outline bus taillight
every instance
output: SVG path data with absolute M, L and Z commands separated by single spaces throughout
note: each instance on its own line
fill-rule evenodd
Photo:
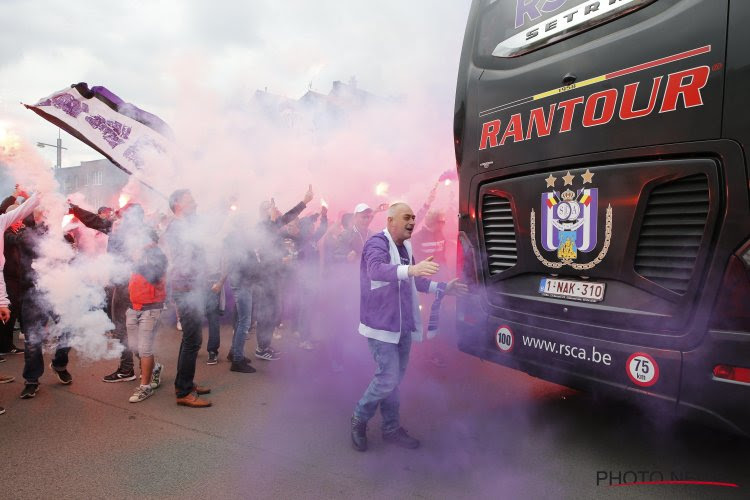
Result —
M 750 384 L 750 368 L 746 368 L 720 364 L 713 367 L 713 376 L 718 379 Z

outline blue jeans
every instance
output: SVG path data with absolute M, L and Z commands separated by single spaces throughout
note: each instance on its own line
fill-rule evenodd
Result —
M 241 362 L 244 358 L 244 351 L 247 334 L 251 326 L 252 320 L 253 296 L 252 291 L 249 287 L 233 288 L 235 302 L 236 314 L 236 318 L 230 354 L 234 362 Z
M 207 320 L 208 332 L 207 351 L 210 353 L 218 353 L 220 345 L 220 292 L 216 293 L 209 289 L 206 295 L 205 315 Z
M 23 302 L 23 313 L 26 328 L 24 346 L 25 347 L 23 376 L 27 384 L 37 384 L 44 371 L 44 362 L 42 352 L 42 345 L 46 335 L 46 328 L 48 324 L 52 324 L 54 320 L 47 311 L 45 306 L 39 299 L 39 295 L 29 290 Z M 68 354 L 71 348 L 67 346 L 68 338 L 68 333 L 62 333 L 52 361 L 52 368 L 56 371 L 62 371 L 66 369 L 68 362 Z
M 127 373 L 134 370 L 134 363 L 133 352 L 130 348 L 127 334 L 126 321 L 126 312 L 131 305 L 129 297 L 129 292 L 128 283 L 113 285 L 108 288 L 108 302 L 109 306 L 107 310 L 108 315 L 115 327 L 112 333 L 113 337 L 119 341 L 123 346 L 120 363 L 117 370 L 122 373 Z
M 257 320 L 256 333 L 257 349 L 261 351 L 270 347 L 273 331 L 279 324 L 280 319 L 279 290 L 279 285 L 273 281 L 269 281 L 268 278 L 255 284 L 252 288 L 253 298 Z
M 382 429 L 383 433 L 393 432 L 400 427 L 399 418 L 399 408 L 400 404 L 398 387 L 404 376 L 408 362 L 411 345 L 411 334 L 402 332 L 398 345 L 368 338 L 368 344 L 377 366 L 375 375 L 355 409 L 354 416 L 363 421 L 367 421 L 374 416 L 379 404 L 382 417 Z
M 179 313 L 182 327 L 182 338 L 177 363 L 177 372 L 175 378 L 176 394 L 178 398 L 184 397 L 191 393 L 195 384 L 194 380 L 197 355 L 200 349 L 202 341 L 202 325 L 205 312 L 205 298 L 203 290 L 195 290 L 188 293 L 180 293 L 174 292 L 173 296 Z

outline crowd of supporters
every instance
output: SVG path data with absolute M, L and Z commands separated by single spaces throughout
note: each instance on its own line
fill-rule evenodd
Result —
M 359 317 L 360 261 L 365 242 L 374 234 L 369 227 L 375 214 L 388 208 L 385 204 L 374 209 L 362 202 L 330 222 L 327 207 L 305 212 L 314 195 L 311 185 L 300 202 L 282 214 L 273 199 L 261 202 L 258 223 L 249 227 L 244 218 L 228 219 L 220 255 L 209 253 L 197 230 L 198 208 L 190 190 L 175 190 L 169 197 L 169 216 L 147 217 L 141 204 L 129 203 L 117 210 L 102 206 L 95 212 L 71 203 L 68 209 L 74 220 L 64 232 L 64 242 L 80 253 L 106 252 L 128 269 L 128 273 L 112 273 L 105 290 L 104 309 L 114 328 L 104 333 L 123 347 L 116 368 L 100 378 L 104 383 L 139 382 L 129 401 L 135 404 L 153 396 L 162 383 L 164 367 L 153 347 L 163 314 L 174 311 L 182 337 L 174 373 L 176 404 L 193 408 L 212 406 L 205 396 L 211 389 L 195 384 L 196 365 L 207 323 L 206 364 L 217 365 L 221 350 L 220 315 L 229 316 L 234 327 L 230 346 L 222 346 L 232 372 L 255 373 L 251 360 L 278 361 L 282 353 L 271 344 L 284 333 L 303 351 L 321 350 L 335 372 L 341 370 L 345 355 L 337 335 L 356 333 Z M 4 232 L 0 264 L 4 263 L 0 302 L 0 363 L 9 355 L 24 355 L 22 399 L 35 398 L 44 369 L 43 351 L 52 345 L 51 371 L 61 384 L 70 384 L 74 378 L 68 370 L 69 332 L 58 327 L 59 317 L 36 282 L 42 239 L 48 236 L 49 223 L 46 212 L 39 207 L 39 198 L 19 187 L 0 204 L 0 225 Z M 432 255 L 436 262 L 445 263 L 444 213 L 428 212 L 429 200 L 419 215 L 425 219 L 422 230 L 415 234 L 414 253 L 420 260 Z M 254 331 L 256 346 L 248 357 L 245 353 L 245 342 Z M 341 327 L 321 333 L 333 316 Z M 14 381 L 13 375 L 0 374 L 0 384 Z M 325 301 L 320 286 L 323 274 L 326 278 Z M 227 311 L 228 297 L 235 306 Z

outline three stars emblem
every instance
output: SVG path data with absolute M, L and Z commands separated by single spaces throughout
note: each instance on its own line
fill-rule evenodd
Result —
M 593 181 L 593 176 L 596 175 L 587 168 L 585 172 L 581 176 L 584 185 L 588 183 L 590 185 Z M 572 185 L 574 180 L 576 176 L 571 174 L 569 170 L 565 176 L 561 176 L 564 182 L 564 186 Z M 557 178 L 551 174 L 546 178 L 545 177 L 546 187 L 554 189 L 556 184 Z

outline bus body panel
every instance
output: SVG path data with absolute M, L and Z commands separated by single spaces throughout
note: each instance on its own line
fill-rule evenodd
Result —
M 469 16 L 457 84 L 454 130 L 459 186 L 460 269 L 472 292 L 457 303 L 460 350 L 570 387 L 618 392 L 658 400 L 688 411 L 698 411 L 743 432 L 750 431 L 750 385 L 719 379 L 712 372 L 718 364 L 750 368 L 750 320 L 722 318 L 729 295 L 736 309 L 750 309 L 750 296 L 727 289 L 731 261 L 740 268 L 740 281 L 750 282 L 750 268 L 739 264 L 750 239 L 750 205 L 746 151 L 750 141 L 748 85 L 750 81 L 750 36 L 743 22 L 750 18 L 750 4 L 736 1 L 659 0 L 606 23 L 517 57 L 499 58 L 487 54 L 502 34 L 488 35 L 484 31 L 505 24 L 501 8 L 516 16 L 516 1 L 474 2 Z M 592 299 L 571 296 L 589 289 L 588 283 L 605 292 Z M 539 0 L 535 8 L 542 9 L 548 4 Z

